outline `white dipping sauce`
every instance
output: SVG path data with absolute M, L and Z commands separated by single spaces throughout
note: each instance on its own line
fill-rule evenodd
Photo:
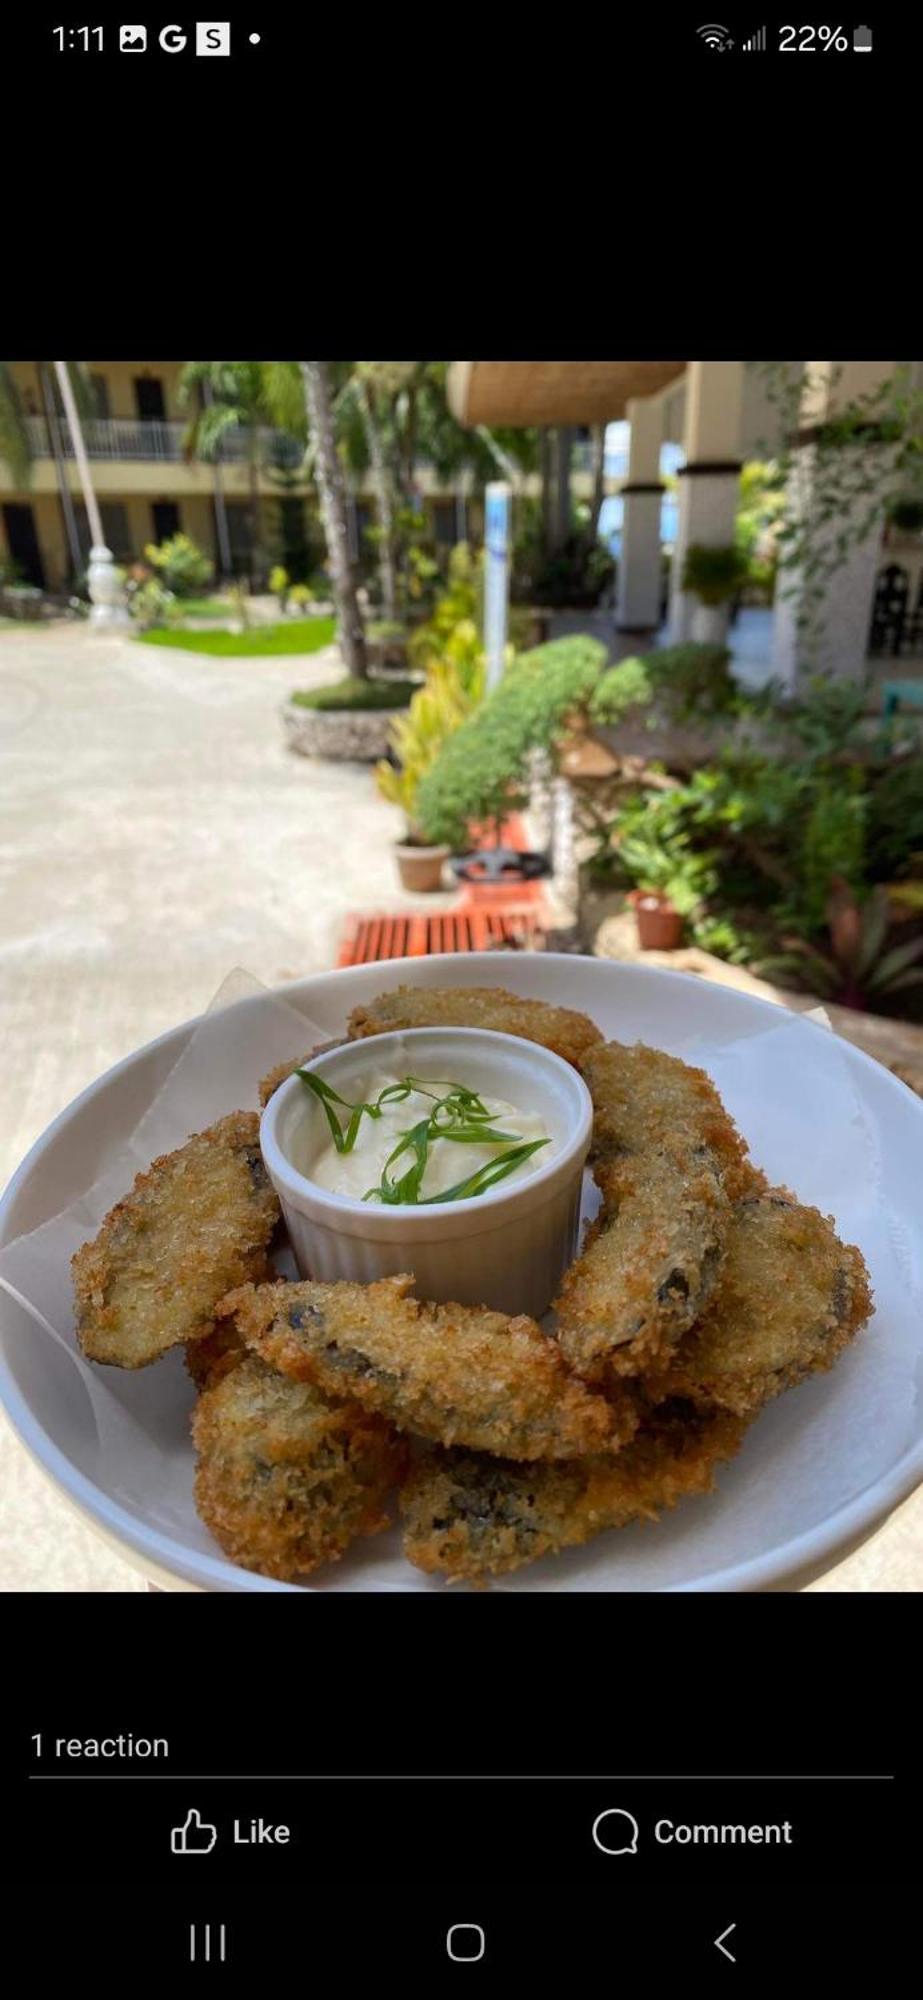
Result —
M 363 1116 L 353 1149 L 346 1155 L 337 1151 L 319 1103 L 315 1107 L 315 1120 L 328 1134 L 326 1142 L 304 1169 L 310 1179 L 326 1190 L 361 1201 L 379 1182 L 386 1162 L 403 1134 L 430 1115 L 434 1107 L 433 1098 L 416 1089 L 400 1100 L 383 1105 L 380 1117 Z M 431 1140 L 420 1192 L 423 1198 L 443 1193 L 508 1151 L 513 1141 L 548 1140 L 548 1129 L 542 1119 L 503 1100 L 479 1094 L 495 1128 L 511 1136 L 502 1142 L 454 1142 L 437 1133 Z M 554 1148 L 547 1144 L 505 1175 L 497 1185 L 501 1190 L 524 1178 L 546 1163 Z M 374 1103 L 382 1090 L 402 1080 L 384 1073 L 371 1077 L 365 1086 L 366 1100 Z M 389 1170 L 389 1180 L 398 1179 L 414 1165 L 414 1149 L 408 1148 Z M 417 1080 L 440 1097 L 448 1095 L 449 1083 L 424 1077 Z M 344 1128 L 350 1115 L 344 1106 L 333 1107 Z

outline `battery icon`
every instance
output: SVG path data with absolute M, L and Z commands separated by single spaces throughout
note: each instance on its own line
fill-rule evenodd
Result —
M 866 26 L 859 26 L 854 29 L 853 42 L 853 49 L 858 52 L 871 52 L 873 45 L 872 29 Z

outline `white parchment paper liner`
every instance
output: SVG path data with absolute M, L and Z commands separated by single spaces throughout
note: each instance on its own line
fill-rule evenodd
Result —
M 741 1014 L 741 1033 L 719 1045 L 694 1034 L 673 1039 L 674 1052 L 707 1069 L 768 1176 L 834 1217 L 841 1236 L 860 1245 L 871 1270 L 877 1309 L 872 1324 L 832 1372 L 771 1404 L 748 1435 L 739 1458 L 720 1472 L 718 1493 L 683 1505 L 656 1525 L 634 1527 L 518 1573 L 494 1587 L 557 1590 L 662 1589 L 752 1558 L 818 1524 L 864 1490 L 902 1455 L 914 1433 L 914 1405 L 923 1305 L 922 1240 L 901 1229 L 883 1196 L 884 1176 L 879 1137 L 863 1107 L 842 1045 L 833 1034 L 806 1034 L 797 1017 L 780 1009 L 775 1017 Z M 136 1128 L 108 1157 L 105 1172 L 59 1215 L 0 1250 L 0 1282 L 29 1310 L 32 1338 L 66 1357 L 71 1422 L 82 1429 L 81 1464 L 112 1499 L 189 1549 L 216 1555 L 215 1545 L 194 1511 L 189 1417 L 195 1394 L 180 1353 L 135 1373 L 91 1366 L 78 1352 L 74 1332 L 69 1259 L 152 1159 L 232 1110 L 256 1106 L 258 1079 L 278 1062 L 299 1056 L 337 1031 L 308 1017 L 241 971 L 227 979 Z M 343 1561 L 311 1581 L 311 1588 L 444 1589 L 405 1563 L 395 1531 L 355 1546 Z M 588 1182 L 586 1214 L 596 1207 Z

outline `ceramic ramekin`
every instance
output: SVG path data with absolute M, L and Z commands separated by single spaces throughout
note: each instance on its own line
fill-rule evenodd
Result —
M 292 1163 L 292 1151 L 304 1157 L 294 1135 L 316 1126 L 318 1148 L 328 1135 L 323 1111 L 295 1075 L 273 1094 L 262 1116 L 260 1134 L 263 1159 L 280 1201 L 300 1273 L 321 1281 L 350 1280 L 364 1283 L 401 1272 L 413 1273 L 417 1296 L 539 1316 L 546 1311 L 576 1250 L 583 1170 L 592 1132 L 592 1101 L 576 1070 L 542 1046 L 492 1031 L 445 1027 L 397 1032 L 361 1039 L 322 1054 L 306 1065 L 350 1101 L 364 1101 L 377 1074 L 447 1078 L 540 1115 L 553 1141 L 533 1173 L 466 1200 L 429 1206 L 385 1207 L 334 1194 L 318 1186 Z

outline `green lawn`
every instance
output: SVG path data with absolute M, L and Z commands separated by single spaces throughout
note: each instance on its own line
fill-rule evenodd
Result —
M 232 606 L 229 599 L 219 596 L 179 599 L 179 615 L 183 618 L 226 618 L 231 616 Z
M 137 635 L 139 642 L 216 656 L 273 656 L 309 654 L 331 644 L 335 636 L 336 625 L 334 618 L 313 618 L 257 627 L 239 634 L 221 630 L 195 631 L 172 628 L 155 628 Z

